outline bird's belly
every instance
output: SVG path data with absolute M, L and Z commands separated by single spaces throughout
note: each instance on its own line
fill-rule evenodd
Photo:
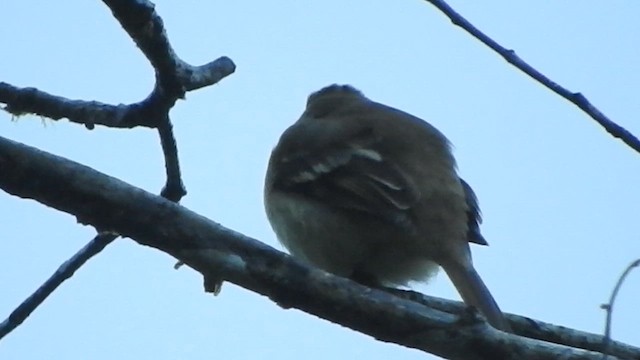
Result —
M 403 285 L 412 280 L 423 281 L 437 271 L 437 265 L 430 261 L 429 257 L 412 245 L 426 239 L 415 239 L 409 234 L 391 224 L 365 217 L 345 216 L 342 209 L 331 208 L 300 196 L 275 193 L 268 203 L 267 214 L 278 239 L 289 251 L 294 256 L 316 266 L 340 276 L 351 277 L 356 273 L 365 273 L 386 285 Z

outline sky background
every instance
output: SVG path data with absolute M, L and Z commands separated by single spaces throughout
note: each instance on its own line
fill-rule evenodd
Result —
M 171 110 L 187 192 L 181 204 L 220 223 L 282 250 L 267 222 L 262 203 L 262 183 L 269 153 L 282 131 L 300 116 L 309 93 L 331 83 L 351 83 L 372 99 L 405 110 L 434 124 L 453 142 L 460 172 L 478 194 L 485 221 L 481 228 L 491 247 L 473 247 L 475 265 L 504 311 L 601 334 L 605 315 L 598 305 L 606 301 L 621 271 L 640 254 L 640 156 L 615 139 L 577 108 L 527 77 L 452 23 L 426 1 L 174 1 L 164 0 L 155 2 L 176 52 L 186 61 L 199 65 L 226 54 L 237 64 L 237 72 L 214 86 L 190 93 Z M 201 276 L 187 268 L 173 270 L 174 258 L 126 239 L 119 239 L 77 272 L 20 327 L 0 342 L 0 359 L 300 359 L 425 359 L 421 352 L 382 342 L 296 310 L 284 310 L 265 298 L 228 283 L 217 298 L 203 292 Z M 603 113 L 636 134 L 640 134 L 640 21 L 640 1 L 469 1 L 455 0 L 449 4 L 486 33 L 562 85 L 585 94 Z M 101 1 L 6 0 L 0 13 L 0 80 L 18 86 L 31 86 L 64 97 L 113 103 L 130 103 L 144 99 L 153 87 L 153 69 Z M 74 217 L 0 191 L 0 288 L 0 315 L 2 319 L 94 235 L 94 229 L 76 224 Z M 165 181 L 162 155 L 156 133 L 148 129 L 118 130 L 99 127 L 90 132 L 80 125 L 25 115 L 14 122 L 9 114 L 0 112 L 0 135 L 72 159 L 157 194 Z M 640 347 L 638 300 L 640 296 L 640 272 L 632 273 L 619 295 L 614 316 L 613 337 Z M 459 299 L 448 279 L 441 273 L 433 282 L 415 289 L 437 296 Z

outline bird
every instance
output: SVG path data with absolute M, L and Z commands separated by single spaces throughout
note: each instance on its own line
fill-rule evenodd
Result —
M 449 141 L 438 129 L 422 119 L 392 107 L 371 100 L 352 85 L 332 84 L 309 95 L 305 110 L 295 123 L 283 132 L 269 159 L 265 178 L 264 201 L 267 217 L 278 239 L 294 257 L 313 266 L 371 287 L 402 287 L 414 282 L 425 282 L 442 267 L 465 303 L 478 309 L 494 328 L 507 331 L 509 327 L 501 310 L 473 265 L 469 244 L 489 245 L 480 232 L 481 216 L 477 198 L 470 186 L 459 177 Z

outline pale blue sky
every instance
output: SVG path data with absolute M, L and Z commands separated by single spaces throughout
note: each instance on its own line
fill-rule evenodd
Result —
M 281 132 L 299 116 L 309 93 L 333 82 L 353 84 L 371 98 L 415 114 L 441 129 L 454 144 L 460 172 L 478 193 L 485 220 L 482 229 L 491 246 L 473 248 L 476 266 L 504 310 L 590 332 L 602 332 L 604 315 L 598 305 L 605 301 L 622 269 L 640 254 L 640 156 L 608 135 L 579 109 L 529 79 L 461 30 L 425 1 L 161 1 L 155 2 L 177 53 L 186 61 L 199 65 L 226 54 L 237 64 L 237 72 L 215 86 L 188 94 L 172 111 L 187 195 L 182 204 L 231 228 L 281 249 L 267 223 L 262 204 L 262 183 L 269 152 Z M 424 359 L 423 353 L 387 344 L 295 310 L 282 310 L 265 298 L 226 283 L 217 299 L 202 292 L 201 277 L 189 269 L 173 270 L 174 258 L 122 238 L 81 269 L 19 328 L 0 342 L 0 359 L 267 359 L 325 359 L 329 358 Z M 640 135 L 640 22 L 640 1 L 460 1 L 449 3 L 481 29 L 558 82 L 589 97 L 607 116 Z M 153 69 L 100 1 L 6 0 L 0 12 L 0 80 L 19 86 L 32 86 L 61 96 L 114 103 L 130 103 L 144 98 L 153 86 Z M 0 192 L 1 231 L 0 314 L 2 318 L 93 236 L 93 229 L 76 224 L 73 217 Z M 0 134 L 80 162 L 156 193 L 164 183 L 163 159 L 155 132 L 146 129 L 116 130 L 98 127 L 92 132 L 78 125 L 26 116 L 13 123 L 7 113 L 0 113 Z M 638 302 L 640 295 L 640 274 L 634 272 L 621 292 L 614 318 L 614 338 L 640 346 Z M 416 288 L 439 297 L 459 298 L 443 273 L 429 285 Z

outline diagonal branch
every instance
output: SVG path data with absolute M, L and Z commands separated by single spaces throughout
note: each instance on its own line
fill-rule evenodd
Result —
M 452 359 L 600 359 L 598 353 L 516 336 L 495 330 L 478 317 L 471 316 L 467 311 L 455 315 L 430 308 L 417 302 L 401 298 L 382 291 L 368 288 L 303 265 L 290 257 L 260 242 L 228 229 L 181 206 L 79 164 L 0 137 L 0 188 L 16 196 L 33 199 L 59 210 L 75 215 L 78 221 L 102 229 L 111 229 L 140 243 L 163 251 L 179 259 L 208 278 L 219 277 L 266 296 L 284 307 L 294 307 L 372 336 L 382 341 L 392 342 Z M 640 357 L 639 348 L 633 358 Z M 29 181 L 35 177 L 43 181 Z
M 68 260 L 60 266 L 52 276 L 48 279 L 31 295 L 20 304 L 0 325 L 0 340 L 17 327 L 56 289 L 66 280 L 70 278 L 84 263 L 104 249 L 111 242 L 116 239 L 117 234 L 109 233 L 100 233 L 84 247 Z
M 537 81 L 552 91 L 574 104 L 586 113 L 606 130 L 611 135 L 621 140 L 631 148 L 640 153 L 640 140 L 626 129 L 611 120 L 597 108 L 582 94 L 578 92 L 573 92 L 553 81 L 523 60 L 512 50 L 505 48 L 477 28 L 448 5 L 445 1 L 439 0 L 426 0 L 442 12 L 456 25 L 462 28 L 484 44 L 502 56 L 505 60 Z

